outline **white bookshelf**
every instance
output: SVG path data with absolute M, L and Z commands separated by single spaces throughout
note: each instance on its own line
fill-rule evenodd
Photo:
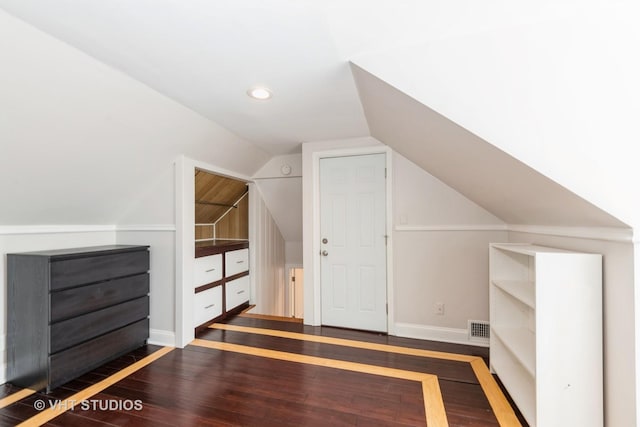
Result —
M 603 426 L 602 323 L 602 257 L 598 254 L 577 253 L 553 248 L 522 244 L 490 244 L 490 370 L 499 377 L 530 426 L 582 426 Z

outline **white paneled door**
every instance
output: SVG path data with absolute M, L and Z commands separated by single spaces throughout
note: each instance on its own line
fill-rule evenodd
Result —
M 386 243 L 386 154 L 373 154 L 320 159 L 320 239 L 322 324 L 326 325 L 383 332 L 387 331 Z

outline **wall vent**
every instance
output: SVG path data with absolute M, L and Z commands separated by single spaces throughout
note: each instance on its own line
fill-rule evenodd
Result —
M 490 329 L 489 322 L 485 321 L 469 320 L 468 325 L 469 341 L 488 341 L 490 336 Z

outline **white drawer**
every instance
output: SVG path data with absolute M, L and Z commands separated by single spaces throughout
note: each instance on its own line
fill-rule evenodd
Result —
M 194 288 L 223 279 L 222 278 L 222 254 L 218 254 L 214 255 L 196 258 L 195 257 L 194 272 Z
M 229 311 L 245 302 L 249 301 L 250 297 L 250 281 L 249 276 L 244 276 L 226 283 L 226 310 Z
M 249 270 L 249 249 L 240 249 L 238 250 L 230 251 L 225 253 L 225 277 L 229 277 L 239 273 L 244 272 Z
M 222 286 L 218 286 L 206 290 L 195 294 L 194 305 L 194 327 L 198 326 L 221 315 L 222 313 Z

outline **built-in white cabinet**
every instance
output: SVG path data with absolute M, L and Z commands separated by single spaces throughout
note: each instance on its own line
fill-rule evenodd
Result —
M 195 258 L 194 271 L 194 289 L 204 285 L 221 280 L 223 276 L 222 254 L 216 254 L 202 257 Z
M 227 310 L 231 310 L 239 306 L 249 300 L 250 283 L 249 276 L 244 276 L 234 280 L 226 282 L 226 304 Z
M 225 276 L 230 277 L 240 273 L 248 271 L 249 267 L 249 249 L 241 249 L 225 252 Z
M 222 286 L 218 286 L 211 288 L 195 294 L 194 303 L 194 321 L 195 325 L 199 325 L 222 315 L 223 309 Z
M 598 254 L 579 253 L 546 247 L 522 244 L 490 244 L 490 368 L 502 382 L 527 421 L 532 427 L 603 426 L 602 279 L 602 256 Z
M 194 262 L 194 327 L 197 331 L 205 328 L 213 322 L 240 311 L 247 307 L 250 299 L 249 253 L 248 242 L 222 240 L 224 241 L 213 241 L 196 247 Z

